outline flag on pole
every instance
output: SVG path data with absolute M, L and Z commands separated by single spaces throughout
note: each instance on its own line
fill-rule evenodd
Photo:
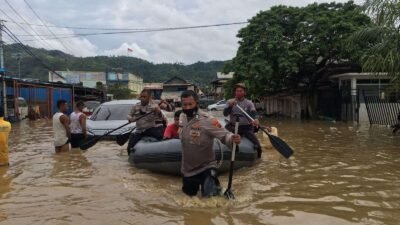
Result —
M 129 48 L 128 49 L 127 48 L 128 52 L 133 52 L 133 49 Z

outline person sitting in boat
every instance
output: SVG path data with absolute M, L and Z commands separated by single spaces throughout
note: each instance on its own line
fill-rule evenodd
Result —
M 254 105 L 253 102 L 245 98 L 246 92 L 246 86 L 242 83 L 237 83 L 234 88 L 234 92 L 235 98 L 228 100 L 223 112 L 223 114 L 225 117 L 229 116 L 229 121 L 224 128 L 232 132 L 234 131 L 234 124 L 237 117 L 233 115 L 240 115 L 239 130 L 239 134 L 244 137 L 248 139 L 254 144 L 258 154 L 259 159 L 261 157 L 262 151 L 260 143 L 258 139 L 255 134 L 255 129 L 258 130 L 259 122 L 258 118 L 258 114 Z M 238 105 L 248 113 L 251 117 L 255 120 L 252 122 L 247 118 L 239 108 L 234 106 Z
M 198 106 L 199 99 L 197 94 L 193 91 L 189 90 L 181 93 L 182 111 L 179 120 L 181 142 L 182 144 L 182 155 L 181 172 L 183 175 L 183 182 L 182 191 L 189 196 L 195 196 L 201 186 L 202 197 L 209 197 L 216 196 L 221 194 L 221 187 L 216 172 L 216 158 L 213 150 L 214 138 L 218 139 L 226 145 L 231 147 L 233 143 L 240 144 L 240 136 L 234 134 L 223 128 L 217 119 L 211 117 L 206 113 L 200 110 Z
M 136 128 L 135 132 L 130 135 L 127 150 L 129 155 L 133 150 L 134 152 L 134 147 L 144 136 L 156 138 L 157 140 L 161 140 L 163 137 L 164 129 L 163 125 L 165 118 L 162 113 L 160 109 L 166 107 L 164 103 L 157 104 L 152 100 L 151 93 L 147 90 L 142 90 L 139 98 L 140 102 L 133 106 L 129 115 L 128 116 L 128 120 L 131 122 L 135 121 L 135 119 L 142 115 L 152 112 L 153 113 L 140 119 L 136 122 Z
M 179 135 L 178 131 L 179 127 L 179 118 L 182 111 L 183 110 L 179 110 L 174 113 L 174 122 L 168 125 L 164 133 L 164 139 L 179 139 Z

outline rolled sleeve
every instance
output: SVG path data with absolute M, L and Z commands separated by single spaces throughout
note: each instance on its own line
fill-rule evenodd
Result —
M 203 124 L 202 123 L 203 128 L 206 132 L 211 138 L 215 138 L 219 139 L 222 143 L 228 146 L 232 146 L 233 142 L 232 141 L 232 136 L 233 134 L 221 126 L 217 119 L 207 119 L 209 120 L 205 120 Z

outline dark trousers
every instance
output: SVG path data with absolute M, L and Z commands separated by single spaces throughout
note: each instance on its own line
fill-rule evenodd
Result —
M 254 127 L 251 125 L 239 125 L 238 133 L 241 137 L 245 137 L 251 141 L 254 144 L 258 154 L 259 159 L 260 158 L 262 153 L 261 145 L 259 141 L 254 132 Z M 234 125 L 229 123 L 224 127 L 228 130 L 233 133 L 234 133 Z
M 128 155 L 132 152 L 134 152 L 134 147 L 142 138 L 143 137 L 152 137 L 157 139 L 158 140 L 162 140 L 164 131 L 164 127 L 162 126 L 158 127 L 153 127 L 148 129 L 141 133 L 133 133 L 130 135 L 127 149 Z
M 399 129 L 400 131 L 400 122 L 397 124 L 392 126 L 393 130 L 393 134 L 396 134 Z
M 213 169 L 208 169 L 196 175 L 189 177 L 183 177 L 183 182 L 182 191 L 189 196 L 193 196 L 197 195 L 199 189 L 201 186 L 201 193 L 203 197 L 208 197 L 217 196 L 221 194 L 222 189 L 216 173 L 215 169 L 211 168 Z
M 71 147 L 73 148 L 77 148 L 82 144 L 85 139 L 85 135 L 83 133 L 79 134 L 77 134 L 71 133 L 70 144 L 71 142 Z

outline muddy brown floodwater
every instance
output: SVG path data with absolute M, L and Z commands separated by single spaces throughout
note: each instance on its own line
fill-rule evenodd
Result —
M 36 122 L 25 121 L 14 125 L 10 140 L 10 168 L 0 168 L 0 224 L 27 224 L 34 225 L 54 224 L 58 225 L 77 224 L 232 224 L 326 225 L 337 224 L 343 225 L 358 224 L 400 224 L 400 136 L 393 136 L 388 128 L 363 126 L 359 127 L 344 123 L 320 122 L 281 121 L 273 120 L 268 123 L 278 127 L 280 136 L 295 149 L 295 156 L 289 160 L 285 160 L 272 148 L 264 148 L 263 156 L 256 166 L 235 171 L 233 185 L 237 200 L 231 201 L 220 198 L 205 199 L 185 197 L 180 190 L 182 180 L 178 177 L 164 176 L 137 169 L 129 165 L 125 147 L 121 147 L 110 141 L 103 141 L 87 151 L 74 150 L 64 154 L 54 154 L 52 143 L 51 121 L 41 120 Z M 223 174 L 219 178 L 225 188 L 227 183 L 227 174 Z

